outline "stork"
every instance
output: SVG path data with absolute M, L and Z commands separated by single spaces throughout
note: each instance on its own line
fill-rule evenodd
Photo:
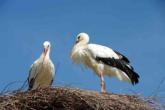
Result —
M 130 64 L 130 62 L 127 57 L 126 57 L 118 52 L 109 48 L 108 47 L 96 44 L 88 44 L 89 40 L 89 38 L 88 34 L 84 33 L 81 33 L 77 35 L 77 37 L 76 42 L 72 49 L 70 53 L 70 57 L 72 58 L 73 62 L 74 63 L 78 63 L 76 64 L 80 65 L 84 64 L 87 67 L 91 68 L 101 79 L 101 91 L 104 92 L 105 92 L 105 88 L 104 77 L 102 76 L 106 75 L 110 77 L 112 77 L 113 76 L 118 78 L 119 80 L 131 83 L 133 85 L 138 83 L 139 75 L 135 72 L 133 68 Z
M 50 52 L 50 49 L 51 45 L 49 41 L 45 41 L 43 44 L 44 50 L 40 57 L 31 65 L 29 73 L 28 82 L 29 86 L 29 90 L 34 90 L 34 89 L 46 87 L 51 85 L 53 81 L 55 72 L 55 68 L 54 65 L 51 60 L 49 56 Z

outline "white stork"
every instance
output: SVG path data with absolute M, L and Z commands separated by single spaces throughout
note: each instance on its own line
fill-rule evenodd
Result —
M 43 44 L 44 47 L 44 51 L 39 58 L 40 59 L 38 59 L 31 65 L 29 73 L 28 82 L 29 86 L 29 90 L 33 90 L 38 88 L 41 87 L 46 87 L 52 84 L 55 72 L 54 64 L 52 62 L 49 57 L 50 51 L 50 42 L 46 41 Z
M 80 33 L 77 37 L 76 42 L 70 53 L 70 57 L 72 58 L 73 62 L 73 63 L 77 63 L 79 65 L 83 64 L 87 67 L 91 68 L 100 78 L 101 76 L 101 91 L 104 92 L 105 92 L 105 86 L 104 79 L 103 75 L 107 75 L 110 77 L 114 76 L 118 78 L 119 80 L 128 82 L 133 84 L 133 85 L 138 83 L 138 81 L 139 75 L 134 71 L 133 67 L 129 64 L 129 60 L 124 56 L 118 52 L 113 50 L 112 49 L 105 46 L 100 45 L 96 44 L 88 44 L 89 40 L 89 38 L 88 34 L 84 33 Z

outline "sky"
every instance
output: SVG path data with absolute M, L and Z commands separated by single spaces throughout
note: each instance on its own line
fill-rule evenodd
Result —
M 29 69 L 32 63 L 40 56 L 43 51 L 43 42 L 47 40 L 51 42 L 51 50 L 50 57 L 56 67 L 57 71 L 54 79 L 53 86 L 70 86 L 74 88 L 79 88 L 89 90 L 100 91 L 100 78 L 90 69 L 84 69 L 83 71 L 77 66 L 72 64 L 72 61 L 69 54 L 75 42 L 77 34 L 84 32 L 90 35 L 90 43 L 94 43 L 104 45 L 122 53 L 130 59 L 132 65 L 137 73 L 140 75 L 139 84 L 133 86 L 128 83 L 119 81 L 117 78 L 110 78 L 105 75 L 106 90 L 107 92 L 127 94 L 132 94 L 135 92 L 145 97 L 150 96 L 152 92 L 159 88 L 161 90 L 165 90 L 165 82 L 162 81 L 163 77 L 165 78 L 165 70 L 164 68 L 165 64 L 164 60 L 165 52 L 165 43 L 164 45 L 165 37 L 165 0 L 89 0 L 38 0 L 0 0 L 0 47 L 1 51 L 0 58 L 1 75 L 0 80 L 0 92 L 9 83 L 15 81 L 22 81 L 11 85 L 8 89 L 14 88 L 15 89 L 19 88 L 28 76 Z M 163 95 L 165 93 L 159 93 L 159 95 Z M 161 80 L 162 84 L 160 85 Z

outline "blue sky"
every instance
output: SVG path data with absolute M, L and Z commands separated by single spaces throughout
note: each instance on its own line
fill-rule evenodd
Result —
M 162 0 L 91 0 L 51 0 L 47 1 L 43 0 L 0 0 L 0 47 L 1 51 L 0 58 L 1 75 L 0 80 L 0 91 L 10 82 L 15 81 L 23 81 L 27 78 L 30 65 L 39 57 L 43 50 L 42 44 L 46 40 L 50 41 L 52 45 L 51 50 L 51 58 L 55 65 L 55 66 L 59 63 L 58 71 L 55 77 L 53 85 L 58 85 L 63 86 L 66 84 L 72 84 L 72 87 L 84 89 L 100 91 L 100 79 L 89 69 L 83 71 L 75 65 L 72 65 L 72 61 L 69 56 L 69 53 L 75 41 L 76 35 L 81 32 L 85 32 L 89 34 L 90 38 L 90 43 L 95 43 L 104 45 L 116 50 L 123 54 L 129 58 L 136 71 L 140 76 L 139 84 L 133 86 L 128 83 L 124 83 L 115 78 L 109 78 L 105 76 L 106 87 L 108 92 L 121 93 L 132 93 L 125 88 L 132 89 L 143 96 L 148 96 L 157 88 L 160 82 L 165 75 L 164 65 L 165 47 L 164 40 L 165 42 L 165 6 L 164 8 L 165 2 Z M 165 89 L 165 82 L 161 85 L 160 89 Z M 18 88 L 20 84 L 14 84 L 12 88 Z

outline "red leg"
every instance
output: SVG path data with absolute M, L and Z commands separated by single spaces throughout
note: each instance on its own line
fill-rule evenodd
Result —
M 105 92 L 105 86 L 103 74 L 102 72 L 100 76 L 101 76 L 101 92 Z

